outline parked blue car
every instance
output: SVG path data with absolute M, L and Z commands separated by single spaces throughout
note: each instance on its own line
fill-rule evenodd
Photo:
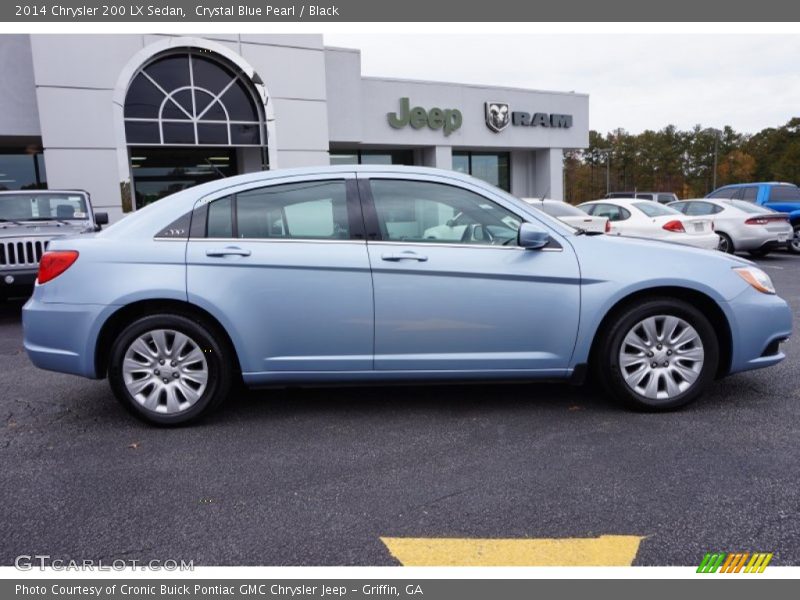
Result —
M 752 183 L 727 185 L 717 189 L 706 196 L 710 198 L 726 198 L 743 200 L 767 207 L 776 211 L 788 214 L 791 223 L 794 231 L 794 236 L 787 244 L 787 248 L 791 253 L 800 254 L 800 188 L 793 184 L 778 182 L 756 182 Z
M 108 377 L 115 396 L 136 415 L 157 424 L 176 424 L 200 417 L 223 402 L 237 379 L 252 387 L 351 382 L 584 379 L 590 367 L 609 394 L 638 410 L 668 410 L 695 400 L 719 376 L 776 364 L 784 358 L 779 345 L 791 335 L 792 319 L 788 305 L 776 295 L 769 277 L 750 262 L 712 251 L 638 239 L 586 235 L 490 185 L 455 172 L 413 167 L 373 166 L 274 171 L 229 178 L 191 188 L 146 207 L 94 235 L 54 241 L 43 258 L 35 291 L 23 310 L 25 348 L 33 363 L 41 368 L 93 378 Z

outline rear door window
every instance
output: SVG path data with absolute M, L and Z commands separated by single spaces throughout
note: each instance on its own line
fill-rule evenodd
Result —
M 754 203 L 757 201 L 758 191 L 758 186 L 747 186 L 749 187 L 742 188 L 741 191 L 742 192 L 740 196 L 733 198 L 739 200 L 740 199 L 744 201 Z

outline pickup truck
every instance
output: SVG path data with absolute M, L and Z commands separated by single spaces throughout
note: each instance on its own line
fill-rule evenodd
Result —
M 787 242 L 787 249 L 794 254 L 800 254 L 800 188 L 794 184 L 779 182 L 757 182 L 753 183 L 726 185 L 715 190 L 705 197 L 710 198 L 722 198 L 744 200 L 784 213 L 788 215 L 794 231 L 794 237 Z
M 51 240 L 96 231 L 109 222 L 107 213 L 93 211 L 88 193 L 80 190 L 15 190 L 0 192 L 0 300 L 30 292 L 37 277 L 39 263 Z

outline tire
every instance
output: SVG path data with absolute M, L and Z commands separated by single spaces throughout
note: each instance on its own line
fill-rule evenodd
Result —
M 749 255 L 754 258 L 762 258 L 770 254 L 771 250 L 767 249 L 755 249 L 757 250 L 752 250 L 748 252 Z
M 720 242 L 718 248 L 720 251 L 728 254 L 732 254 L 736 251 L 733 243 L 730 237 L 726 233 L 718 232 L 717 233 L 720 239 Z
M 232 366 L 235 360 L 225 344 L 215 337 L 212 328 L 201 322 L 181 315 L 169 314 L 158 314 L 137 319 L 125 328 L 112 345 L 108 373 L 110 386 L 117 399 L 133 414 L 144 421 L 161 426 L 177 425 L 199 419 L 216 409 L 229 394 L 234 373 Z
M 787 250 L 794 254 L 800 254 L 800 223 L 793 225 L 794 232 L 794 236 L 787 244 Z
M 702 313 L 690 304 L 681 300 L 666 297 L 649 299 L 640 305 L 630 307 L 615 315 L 603 334 L 594 361 L 595 376 L 611 397 L 634 410 L 656 412 L 672 410 L 690 403 L 703 394 L 715 378 L 719 361 L 719 344 L 712 325 Z M 670 317 L 676 319 L 678 324 L 670 338 L 674 344 L 659 344 L 667 333 L 664 328 L 677 322 L 665 320 Z M 645 322 L 654 327 L 652 344 L 645 343 Z M 640 343 L 642 351 L 636 349 L 627 342 Z M 632 384 L 626 383 L 626 374 Z M 695 339 L 690 345 L 688 339 Z

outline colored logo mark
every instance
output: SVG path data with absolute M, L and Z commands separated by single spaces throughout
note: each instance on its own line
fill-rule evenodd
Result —
M 718 552 L 716 553 L 706 553 L 697 570 L 698 573 L 737 573 L 741 572 L 746 573 L 763 573 L 773 557 L 773 553 L 728 553 Z

